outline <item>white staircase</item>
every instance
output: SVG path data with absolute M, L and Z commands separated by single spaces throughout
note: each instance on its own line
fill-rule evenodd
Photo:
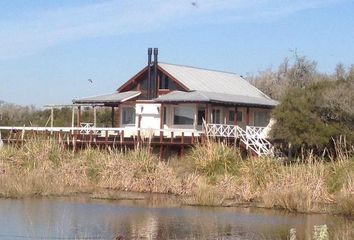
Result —
M 237 125 L 217 124 L 204 124 L 204 130 L 206 135 L 212 137 L 220 137 L 235 138 L 235 142 L 238 138 L 245 146 L 247 150 L 250 149 L 259 156 L 266 156 L 273 155 L 273 146 L 266 138 L 266 134 L 267 130 L 265 127 L 261 127 L 247 126 L 245 130 Z

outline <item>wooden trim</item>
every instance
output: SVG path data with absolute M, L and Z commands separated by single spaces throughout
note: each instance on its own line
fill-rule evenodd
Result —
M 163 129 L 164 127 L 164 109 L 165 105 L 163 104 L 161 104 L 160 109 L 160 129 Z
M 164 95 L 169 93 L 173 91 L 169 89 L 158 89 L 158 95 Z
M 140 71 L 136 74 L 130 79 L 118 88 L 117 91 L 120 92 L 125 88 L 135 81 L 141 76 L 142 76 L 143 73 L 148 70 L 148 66 L 145 67 Z
M 157 73 L 157 82 L 155 87 L 156 97 L 157 98 L 159 93 L 160 79 L 160 74 Z
M 130 79 L 122 85 L 117 89 L 118 92 L 122 92 L 126 87 L 133 83 L 140 77 L 148 70 L 148 66 L 146 66 L 140 71 L 136 74 Z M 166 75 L 167 76 L 172 80 L 180 87 L 184 90 L 187 91 L 191 90 L 190 89 L 173 76 L 161 67 L 159 66 L 157 66 L 158 82 L 159 80 L 159 71 Z M 159 85 L 157 82 L 156 89 L 159 90 Z

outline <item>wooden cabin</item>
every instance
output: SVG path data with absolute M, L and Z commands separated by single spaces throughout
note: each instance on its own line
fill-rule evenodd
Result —
M 279 103 L 270 98 L 239 75 L 234 73 L 159 62 L 158 57 L 158 49 L 149 48 L 147 66 L 141 70 L 112 93 L 73 100 L 73 119 L 71 128 L 57 130 L 51 126 L 51 131 L 70 131 L 80 143 L 111 144 L 119 143 L 121 145 L 135 144 L 141 140 L 146 140 L 153 145 L 161 146 L 161 152 L 165 146 L 174 145 L 179 146 L 192 145 L 199 141 L 204 136 L 223 138 L 239 143 L 259 155 L 271 154 L 272 146 L 267 138 L 270 122 L 270 112 Z M 104 107 L 112 107 L 112 126 L 108 128 L 96 128 L 96 120 L 91 123 L 82 123 L 80 117 L 81 106 Z M 76 121 L 76 126 L 74 126 L 74 107 L 78 109 Z
M 158 57 L 158 49 L 148 48 L 148 65 L 118 88 L 113 94 L 101 95 L 74 100 L 73 104 L 87 104 L 112 107 L 112 128 L 124 128 L 125 137 L 137 135 L 137 129 L 145 129 L 139 134 L 146 134 L 150 136 L 159 136 L 162 132 L 164 138 L 169 137 L 172 130 L 174 130 L 174 138 L 184 133 L 184 136 L 199 135 L 204 132 L 203 125 L 215 128 L 219 125 L 230 126 L 237 126 L 245 130 L 247 126 L 252 126 L 262 128 L 262 134 L 266 134 L 264 127 L 268 127 L 270 120 L 270 111 L 279 103 L 273 100 L 240 76 L 234 73 L 159 62 Z

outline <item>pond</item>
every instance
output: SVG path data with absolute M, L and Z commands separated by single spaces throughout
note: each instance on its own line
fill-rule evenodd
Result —
M 353 221 L 349 219 L 337 216 L 314 214 L 296 214 L 283 211 L 252 208 L 237 208 L 233 207 L 221 208 L 182 206 L 175 198 L 164 195 L 147 195 L 142 194 L 137 197 L 121 200 L 106 200 L 92 199 L 89 195 L 74 197 L 14 199 L 0 199 L 0 239 L 114 239 L 121 234 L 127 239 L 286 239 L 290 228 L 296 228 L 298 239 L 310 239 L 314 225 L 327 224 L 330 231 L 347 230 L 354 226 Z

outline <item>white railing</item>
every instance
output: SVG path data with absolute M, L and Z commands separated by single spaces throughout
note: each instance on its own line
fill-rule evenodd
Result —
M 251 148 L 255 150 L 258 155 L 272 155 L 273 153 L 273 145 L 266 139 L 265 132 L 266 128 L 262 127 L 260 127 L 246 126 L 246 136 L 248 143 Z
M 80 125 L 83 130 L 80 130 L 80 134 L 95 134 L 99 133 L 97 131 L 93 131 L 92 129 L 94 126 L 94 124 L 92 123 L 80 123 Z
M 195 136 L 200 136 L 204 132 L 193 129 L 179 129 L 175 128 L 167 129 L 142 128 L 123 128 L 101 127 L 93 127 L 90 123 L 86 123 L 78 127 L 32 127 L 10 126 L 0 126 L 0 131 L 22 132 L 22 136 L 26 132 L 45 132 L 54 133 L 58 132 L 67 133 L 73 133 L 77 132 L 83 135 L 101 135 L 101 136 L 106 134 L 106 131 L 110 135 L 120 135 L 124 133 L 125 136 L 137 136 L 140 132 L 141 136 L 148 132 L 150 137 L 156 136 L 160 136 L 161 132 L 165 136 L 170 136 L 172 132 L 174 137 L 179 136 L 183 134 L 190 136 L 194 135 Z
M 273 155 L 273 147 L 271 143 L 267 140 L 265 132 L 266 128 L 262 127 L 247 126 L 245 130 L 237 125 L 217 124 L 204 124 L 204 131 L 207 136 L 218 137 L 225 137 L 238 139 L 239 138 L 241 142 L 245 144 L 246 149 L 250 149 L 254 151 L 258 156 L 267 155 Z
M 266 138 L 264 133 L 267 128 L 259 127 L 247 126 L 245 130 L 236 125 L 216 124 L 204 124 L 204 131 L 200 131 L 193 129 L 175 129 L 177 128 L 165 129 L 139 128 L 126 129 L 128 128 L 105 128 L 94 127 L 90 124 L 86 124 L 81 127 L 5 127 L 0 126 L 0 131 L 20 131 L 23 138 L 25 132 L 27 131 L 55 133 L 53 132 L 73 133 L 77 132 L 84 135 L 98 135 L 102 136 L 111 135 L 115 136 L 124 134 L 124 137 L 137 136 L 140 134 L 140 136 L 150 138 L 156 136 L 170 137 L 185 136 L 199 136 L 203 134 L 214 137 L 225 137 L 239 139 L 246 147 L 246 149 L 250 149 L 255 152 L 258 156 L 265 155 L 273 155 L 273 146 Z
M 217 137 L 215 136 L 222 137 L 230 137 L 237 138 L 237 127 L 239 127 L 234 125 L 218 124 L 207 124 L 205 129 L 206 135 Z
M 256 137 L 265 137 L 265 129 L 267 128 L 263 127 L 249 126 L 246 126 L 246 132 L 249 136 Z

